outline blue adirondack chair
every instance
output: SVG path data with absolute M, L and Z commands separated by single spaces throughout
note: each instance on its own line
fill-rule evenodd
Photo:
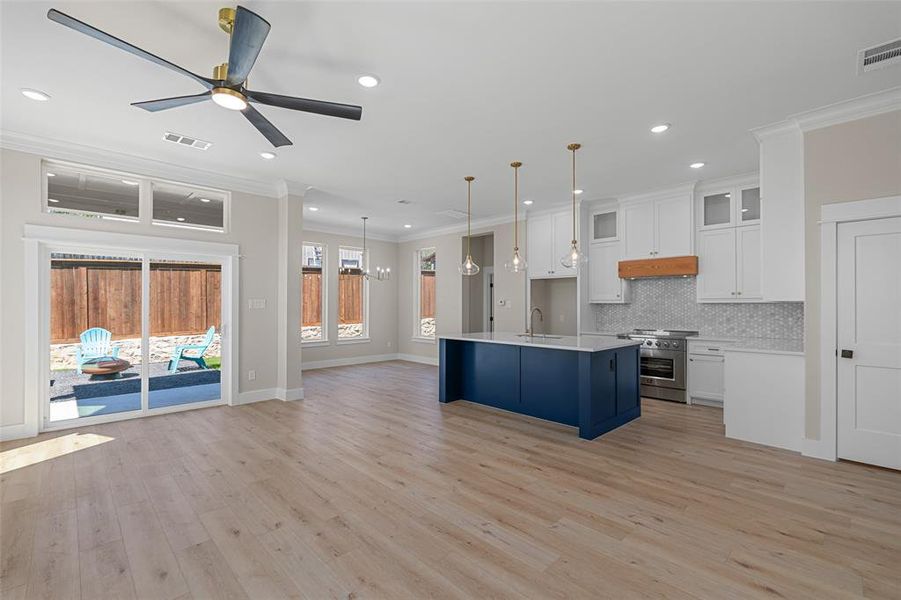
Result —
M 119 347 L 112 347 L 111 340 L 111 332 L 103 328 L 95 327 L 84 331 L 80 335 L 81 344 L 76 350 L 77 373 L 82 374 L 82 367 L 87 361 L 98 358 L 107 357 L 118 358 Z
M 180 345 L 175 348 L 169 362 L 168 369 L 169 373 L 176 373 L 180 360 L 187 360 L 195 362 L 198 366 L 204 369 L 208 368 L 203 356 L 212 342 L 215 332 L 215 326 L 211 326 L 207 331 L 203 341 L 199 344 L 191 345 Z M 185 354 L 186 351 L 193 352 L 197 355 L 191 356 Z

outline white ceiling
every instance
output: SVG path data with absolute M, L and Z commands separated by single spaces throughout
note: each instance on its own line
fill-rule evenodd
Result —
M 271 162 L 257 156 L 269 146 L 241 115 L 204 103 L 154 114 L 129 106 L 129 102 L 201 92 L 193 81 L 53 23 L 44 17 L 51 6 L 205 76 L 227 57 L 227 37 L 216 27 L 218 3 L 200 2 L 2 2 L 2 129 L 131 154 L 159 161 L 265 181 L 285 179 L 314 186 L 306 202 L 321 207 L 314 220 L 357 227 L 359 215 L 369 214 L 372 230 L 391 235 L 405 234 L 402 223 L 413 223 L 414 231 L 456 223 L 435 213 L 448 208 L 466 208 L 464 175 L 475 174 L 473 218 L 493 217 L 512 212 L 512 160 L 522 160 L 521 193 L 539 208 L 568 200 L 569 141 L 581 141 L 579 184 L 591 200 L 756 170 L 758 149 L 748 129 L 784 119 L 787 115 L 901 85 L 899 66 L 857 76 L 856 50 L 901 36 L 901 2 L 595 3 L 526 2 L 450 3 L 245 2 L 272 23 L 272 31 L 249 80 L 252 89 L 363 105 L 361 123 L 265 107 L 258 109 L 295 142 Z M 214 142 L 205 152 L 160 141 L 166 129 Z M 52 96 L 51 102 L 35 103 L 18 94 L 21 87 L 39 88 Z M 367 90 L 355 83 L 360 73 L 376 73 L 383 83 Z M 647 130 L 657 122 L 672 122 L 672 131 L 656 137 Z M 687 168 L 695 160 L 708 162 L 700 172 Z

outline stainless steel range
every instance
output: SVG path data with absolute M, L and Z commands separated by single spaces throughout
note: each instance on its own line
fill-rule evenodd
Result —
M 686 403 L 687 338 L 699 335 L 697 331 L 671 330 L 656 330 L 636 329 L 631 332 L 619 334 L 619 338 L 643 341 L 640 351 L 640 379 L 642 396 Z

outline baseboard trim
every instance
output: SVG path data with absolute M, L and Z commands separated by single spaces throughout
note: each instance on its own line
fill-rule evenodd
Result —
M 255 390 L 238 393 L 237 401 L 233 402 L 233 406 L 235 406 L 279 398 L 277 388 L 269 388 L 267 389 Z
M 396 354 L 384 354 L 382 355 L 373 355 L 314 361 L 302 362 L 302 370 L 311 370 L 325 368 L 354 365 L 395 360 L 399 356 Z
M 835 462 L 837 459 L 835 445 L 824 440 L 816 440 L 805 437 L 802 441 L 802 455 L 808 457 Z
M 14 425 L 0 426 L 0 441 L 8 441 L 38 436 L 38 428 L 36 425 L 24 423 Z
M 434 366 L 438 366 L 439 362 L 437 357 L 427 357 L 411 354 L 407 354 L 401 353 L 397 355 L 397 359 L 405 361 L 412 362 Z
M 287 389 L 279 389 L 277 398 L 283 401 L 293 401 L 300 400 L 304 399 L 304 391 L 303 386 L 299 388 Z
M 431 357 L 424 357 L 419 355 L 399 353 L 400 354 L 391 354 L 373 355 L 305 362 L 302 365 L 302 370 L 310 370 L 335 367 L 356 365 L 397 360 L 412 362 L 434 366 L 438 366 L 438 359 Z

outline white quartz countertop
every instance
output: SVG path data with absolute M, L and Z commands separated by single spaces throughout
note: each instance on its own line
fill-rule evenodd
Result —
M 714 342 L 720 345 L 725 351 L 748 352 L 799 355 L 804 355 L 803 340 L 797 339 L 762 338 L 729 338 L 701 335 L 696 337 L 689 338 L 689 342 Z
M 482 332 L 478 333 L 440 334 L 438 338 L 465 341 L 474 341 L 510 345 L 589 352 L 593 352 L 640 345 L 640 342 L 626 339 L 610 339 L 605 337 L 581 335 L 577 336 L 554 336 L 544 337 L 537 335 L 533 338 L 510 332 Z

